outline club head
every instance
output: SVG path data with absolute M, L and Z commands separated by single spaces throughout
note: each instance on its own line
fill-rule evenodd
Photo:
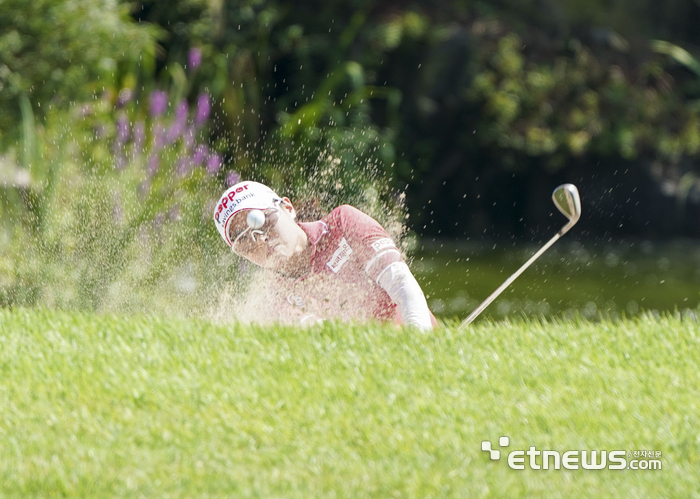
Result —
M 581 205 L 579 192 L 575 185 L 568 183 L 558 186 L 554 191 L 552 197 L 554 203 L 560 212 L 569 219 L 569 223 L 561 231 L 562 234 L 567 231 L 579 220 L 581 213 Z

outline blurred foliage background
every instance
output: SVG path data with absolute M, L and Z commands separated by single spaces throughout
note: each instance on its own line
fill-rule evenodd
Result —
M 70 307 L 152 309 L 156 299 L 167 309 L 180 310 L 197 295 L 199 303 L 211 302 L 211 286 L 240 272 L 239 263 L 218 240 L 209 216 L 221 191 L 241 177 L 264 181 L 296 200 L 305 217 L 319 216 L 340 201 L 359 205 L 386 224 L 406 218 L 410 230 L 422 240 L 492 238 L 535 242 L 551 229 L 551 189 L 566 180 L 578 184 L 586 207 L 580 233 L 591 238 L 697 238 L 700 234 L 700 31 L 700 3 L 696 0 L 497 0 L 380 1 L 198 0 L 148 1 L 86 0 L 0 0 L 0 304 L 44 304 Z M 398 236 L 403 229 L 398 223 L 390 228 Z

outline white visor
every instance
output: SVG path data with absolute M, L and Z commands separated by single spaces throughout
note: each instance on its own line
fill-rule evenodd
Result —
M 268 187 L 262 184 L 251 181 L 245 181 L 236 184 L 226 190 L 219 200 L 215 209 L 213 218 L 216 226 L 222 237 L 230 247 L 232 244 L 228 235 L 228 225 L 234 215 L 240 211 L 254 209 L 265 210 L 273 206 L 275 201 L 281 199 L 277 194 Z

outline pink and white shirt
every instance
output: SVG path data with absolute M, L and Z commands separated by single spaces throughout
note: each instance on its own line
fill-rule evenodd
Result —
M 403 261 L 402 255 L 389 235 L 380 224 L 368 215 L 349 205 L 343 205 L 336 208 L 319 221 L 298 224 L 307 235 L 312 248 L 309 273 L 294 280 L 280 276 L 271 291 L 282 304 L 279 308 L 277 319 L 287 319 L 291 316 L 302 318 L 306 315 L 327 319 L 338 319 L 346 321 L 364 321 L 372 319 L 402 323 L 397 306 L 378 282 L 383 273 L 392 264 Z M 435 318 L 431 316 L 431 321 L 436 324 Z

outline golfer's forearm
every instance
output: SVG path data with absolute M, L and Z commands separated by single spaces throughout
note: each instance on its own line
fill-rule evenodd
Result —
M 423 330 L 428 330 L 432 329 L 431 315 L 424 295 L 418 283 L 405 262 L 396 262 L 387 267 L 379 276 L 377 282 L 389 295 L 392 300 L 397 304 L 404 326 L 415 326 Z

